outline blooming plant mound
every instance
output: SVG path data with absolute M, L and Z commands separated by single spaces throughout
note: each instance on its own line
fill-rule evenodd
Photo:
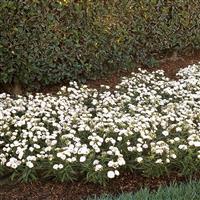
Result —
M 178 72 L 179 81 L 169 80 L 161 70 L 151 73 L 142 70 L 138 73 L 133 73 L 131 78 L 123 78 L 121 83 L 116 86 L 115 92 L 110 92 L 108 86 L 103 86 L 99 92 L 95 89 L 91 89 L 86 86 L 78 86 L 74 81 L 69 88 L 63 87 L 57 95 L 41 94 L 13 97 L 4 93 L 0 95 L 0 171 L 3 175 L 9 172 L 12 178 L 18 178 L 24 181 L 32 180 L 41 177 L 55 178 L 60 181 L 73 180 L 80 177 L 92 182 L 104 183 L 109 179 L 116 178 L 123 170 L 133 170 L 148 176 L 157 176 L 175 170 L 183 174 L 190 174 L 200 169 L 200 65 L 193 65 Z

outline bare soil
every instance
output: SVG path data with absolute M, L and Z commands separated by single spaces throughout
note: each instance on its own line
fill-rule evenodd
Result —
M 193 179 L 200 180 L 200 174 L 197 174 L 189 179 L 188 177 L 181 176 L 175 172 L 169 175 L 155 178 L 150 178 L 144 177 L 138 174 L 128 172 L 121 175 L 120 177 L 110 181 L 107 186 L 103 186 L 91 183 L 86 183 L 83 181 L 78 181 L 71 183 L 59 183 L 52 181 L 38 181 L 31 183 L 8 184 L 1 186 L 0 191 L 0 199 L 3 200 L 83 200 L 89 197 L 95 196 L 99 196 L 102 194 L 113 194 L 117 195 L 123 192 L 135 192 L 142 188 L 147 187 L 151 190 L 155 190 L 161 186 L 166 186 L 172 183 L 177 182 L 175 183 L 184 182 Z

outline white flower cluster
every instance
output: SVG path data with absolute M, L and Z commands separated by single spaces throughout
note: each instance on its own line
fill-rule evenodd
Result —
M 122 82 L 117 86 L 114 92 L 109 91 L 109 86 L 102 86 L 102 90 L 99 92 L 95 89 L 89 89 L 86 85 L 79 87 L 76 82 L 72 82 L 70 88 L 62 87 L 58 95 L 41 94 L 13 97 L 7 93 L 0 94 L 0 163 L 2 167 L 13 169 L 24 167 L 38 169 L 62 171 L 70 166 L 73 171 L 76 170 L 78 175 L 83 167 L 89 173 L 102 173 L 109 178 L 113 178 L 119 175 L 119 170 L 130 166 L 145 170 L 145 163 L 151 163 L 157 165 L 172 165 L 187 155 L 193 156 L 193 160 L 200 159 L 200 65 L 193 65 L 178 71 L 179 80 L 175 81 L 171 80 L 164 76 L 163 70 L 150 73 L 142 70 L 138 73 L 133 73 L 131 78 L 123 78 Z

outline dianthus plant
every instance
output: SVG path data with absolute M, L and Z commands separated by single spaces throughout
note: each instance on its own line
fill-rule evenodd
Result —
M 64 87 L 55 95 L 45 94 L 28 94 L 24 96 L 13 96 L 4 93 L 0 94 L 0 174 L 9 173 L 11 177 L 26 181 L 42 177 L 54 178 L 63 181 L 84 178 L 88 181 L 103 183 L 118 176 L 126 170 L 133 170 L 148 176 L 157 176 L 175 170 L 183 174 L 194 173 L 200 169 L 200 65 L 192 65 L 177 72 L 178 80 L 169 80 L 162 71 L 158 71 L 150 73 L 142 70 L 138 73 L 132 73 L 131 78 L 123 78 L 120 84 L 118 84 L 112 93 L 107 86 L 102 86 L 100 91 L 91 89 L 84 85 L 80 86 L 75 82 L 71 82 L 68 88 Z

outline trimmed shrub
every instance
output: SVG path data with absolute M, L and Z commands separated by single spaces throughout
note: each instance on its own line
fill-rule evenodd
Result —
M 139 62 L 145 64 L 153 64 L 158 53 L 169 51 L 181 51 L 188 47 L 195 48 L 199 48 L 200 41 L 199 26 L 200 28 L 199 15 L 200 7 L 197 1 L 193 0 L 172 1 L 172 0 L 163 1 L 151 0 L 123 0 L 105 1 L 85 0 L 53 1 L 45 0 L 41 1 L 33 0 L 1 0 L 0 7 L 0 83 L 11 83 L 16 80 L 29 87 L 59 83 L 63 80 L 76 80 L 83 81 L 87 79 L 94 79 L 104 75 L 113 69 L 134 67 L 134 63 Z

